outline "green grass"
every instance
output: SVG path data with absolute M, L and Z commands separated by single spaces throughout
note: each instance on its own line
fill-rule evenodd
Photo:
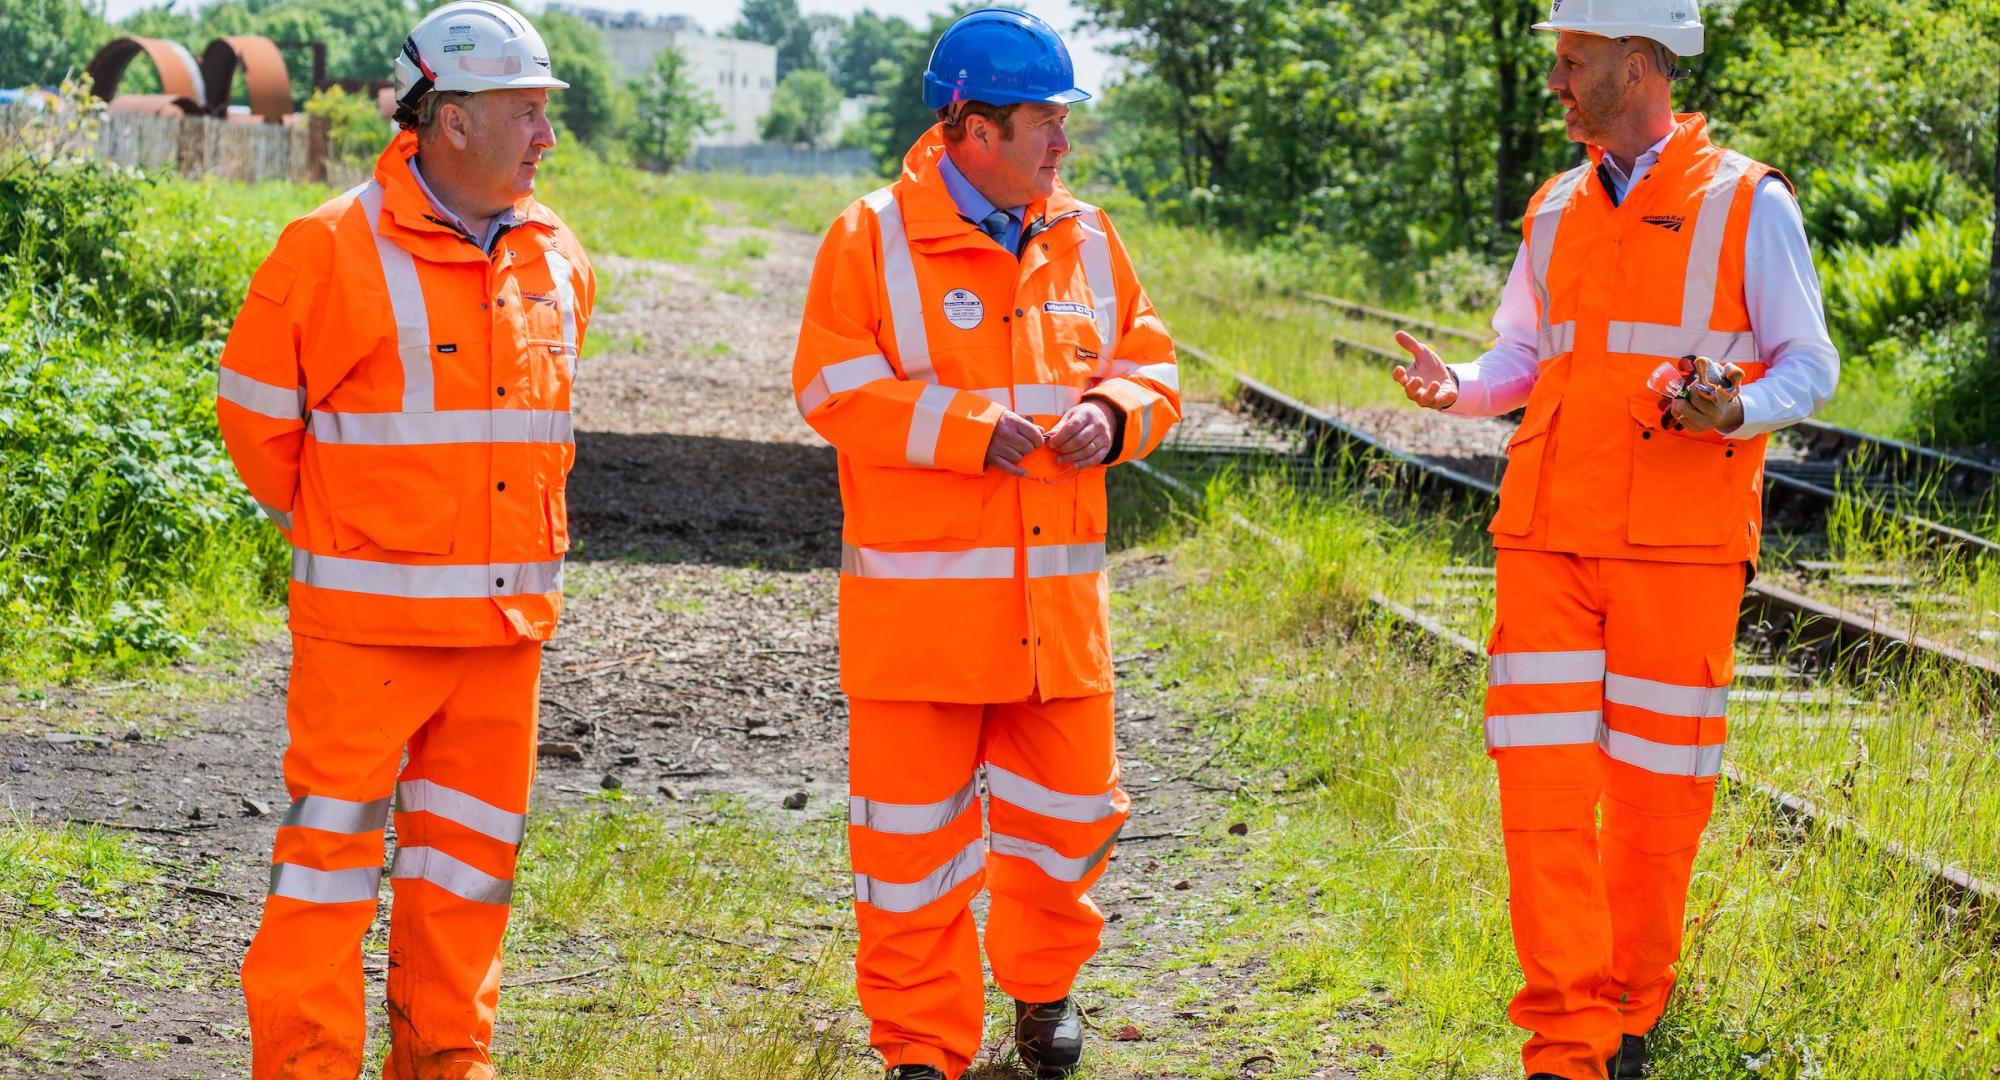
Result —
M 1265 963 L 1257 1009 L 1277 1028 L 1278 1076 L 1306 1076 L 1329 1060 L 1373 1077 L 1509 1076 L 1520 1039 L 1503 1014 L 1517 974 L 1507 936 L 1495 782 L 1481 749 L 1478 668 L 1439 661 L 1389 630 L 1362 599 L 1370 589 L 1418 590 L 1450 555 L 1455 527 L 1400 524 L 1336 491 L 1332 503 L 1304 503 L 1271 486 L 1217 497 L 1210 523 L 1223 511 L 1247 513 L 1287 538 L 1301 553 L 1288 556 L 1227 526 L 1205 528 L 1173 550 L 1174 571 L 1122 596 L 1123 623 L 1169 659 L 1157 675 L 1215 739 L 1240 738 L 1229 763 L 1254 795 L 1232 811 L 1250 820 L 1252 893 L 1208 949 L 1227 963 Z M 2000 1067 L 2000 973 L 1980 932 L 1931 917 L 1918 874 L 1838 841 L 1804 843 L 1756 800 L 1724 799 L 1698 862 L 1683 987 L 1660 1030 L 1663 1079 L 1809 1075 L 1856 1078 L 1983 1076 Z M 1993 814 L 1996 785 L 1958 789 L 1954 781 L 1991 777 L 1991 749 L 1970 778 L 1961 758 L 1933 759 L 1935 796 L 1896 783 L 1847 806 L 1880 834 L 1923 844 Z M 1837 729 L 1780 730 L 1742 709 L 1730 757 L 1757 773 L 1791 767 L 1790 783 L 1849 736 Z M 1920 725 L 1913 700 L 1882 729 L 1882 740 L 1935 748 L 1946 718 L 1977 721 L 1931 688 L 1935 723 Z M 1996 850 L 1990 832 L 1978 832 L 1966 845 Z M 1965 801 L 1956 811 L 1940 806 L 1949 792 Z

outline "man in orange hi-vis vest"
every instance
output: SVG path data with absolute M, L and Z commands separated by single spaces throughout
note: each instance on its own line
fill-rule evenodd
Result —
M 1702 116 L 1673 114 L 1669 93 L 1681 58 L 1702 52 L 1704 32 L 1694 0 L 1558 0 L 1540 29 L 1559 32 L 1550 87 L 1564 104 L 1569 138 L 1587 146 L 1589 161 L 1548 181 L 1526 209 L 1523 244 L 1494 323 L 1500 343 L 1476 362 L 1446 367 L 1431 348 L 1399 333 L 1413 363 L 1394 372 L 1413 402 L 1463 416 L 1492 416 L 1523 407 L 1492 523 L 1499 583 L 1486 702 L 1486 744 L 1498 768 L 1513 931 L 1526 982 L 1509 1011 L 1530 1034 L 1523 1061 L 1531 1076 L 1572 1080 L 1646 1075 L 1647 1040 L 1674 983 L 1693 859 L 1710 813 L 1725 740 L 1725 709 L 1740 600 L 1760 547 L 1762 462 L 1767 433 L 1805 418 L 1831 398 L 1839 374 L 1799 211 L 1784 176 L 1711 142 Z
M 1130 804 L 1117 782 L 1108 627 L 1105 467 L 1148 455 L 1180 416 L 1173 348 L 1104 212 L 1078 201 L 1057 180 L 1069 102 L 1080 100 L 1066 47 L 1045 23 L 1020 11 L 987 8 L 960 19 L 937 42 L 926 76 L 926 100 L 940 119 L 908 152 L 900 180 L 856 202 L 834 223 L 816 259 L 792 379 L 800 412 L 837 450 L 845 520 L 840 586 L 841 681 L 850 699 L 850 841 L 859 929 L 858 989 L 876 1047 L 896 1079 L 956 1080 L 982 1042 L 983 982 L 971 901 L 984 884 L 992 894 L 985 945 L 998 985 L 1016 1000 L 1015 1035 L 1023 1059 L 1045 1077 L 1068 1075 L 1081 1056 L 1081 1026 L 1069 989 L 1098 943 L 1103 918 L 1086 893 L 1101 872 Z M 982 768 L 990 801 L 991 842 L 983 834 L 978 787 Z
M 595 288 L 585 253 L 561 221 L 531 197 L 539 157 L 555 143 L 545 108 L 554 79 L 541 37 L 518 12 L 480 0 L 458 0 L 419 22 L 396 57 L 399 133 L 379 159 L 373 179 L 291 224 L 256 274 L 221 358 L 218 415 L 231 455 L 249 490 L 291 542 L 290 622 L 294 643 L 284 775 L 294 801 L 278 830 L 263 918 L 243 965 L 255 1078 L 356 1077 L 364 1062 L 363 939 L 376 913 L 387 816 L 397 814 L 388 985 L 391 1048 L 384 1074 L 397 1080 L 487 1079 L 504 932 L 533 773 L 541 643 L 555 632 L 568 531 L 563 489 L 573 458 L 569 394 Z

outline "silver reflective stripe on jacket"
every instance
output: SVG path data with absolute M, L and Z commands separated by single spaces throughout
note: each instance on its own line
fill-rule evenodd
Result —
M 504 905 L 510 903 L 513 886 L 512 880 L 494 877 L 438 849 L 429 847 L 399 847 L 393 860 L 391 876 L 397 879 L 420 879 L 431 883 L 465 900 L 494 905 Z
M 1562 218 L 1571 197 L 1591 170 L 1591 165 L 1587 162 L 1559 176 L 1537 208 L 1530 230 L 1529 249 L 1530 275 L 1539 304 L 1541 329 L 1546 332 L 1551 326 L 1549 311 L 1551 299 L 1548 289 L 1548 277 Z
M 841 573 L 849 576 L 880 579 L 931 580 L 1008 579 L 1014 577 L 1015 549 L 1011 547 L 976 548 L 949 552 L 889 552 L 843 544 Z
M 974 840 L 940 867 L 916 882 L 906 883 L 887 882 L 859 873 L 854 874 L 855 900 L 891 913 L 910 913 L 935 902 L 980 872 L 986 863 L 985 839 Z
M 316 588 L 413 599 L 468 599 L 554 592 L 562 586 L 562 559 L 534 563 L 470 565 L 409 565 L 318 554 L 296 549 L 293 553 L 292 580 Z
M 1488 716 L 1485 721 L 1487 749 L 1576 745 L 1589 745 L 1597 742 L 1602 724 L 1602 710 L 1559 713 L 1523 714 Z
M 920 468 L 933 468 L 944 422 L 949 408 L 957 393 L 953 388 L 933 383 L 924 386 L 912 408 L 906 444 L 906 460 L 910 466 Z
M 976 778 L 970 780 L 957 792 L 940 801 L 924 804 L 903 804 L 878 801 L 859 796 L 849 796 L 849 824 L 888 834 L 919 835 L 940 831 L 963 815 L 976 801 Z
M 1017 384 L 1012 387 L 1012 410 L 1024 416 L 1048 415 L 1062 416 L 1081 401 L 1083 389 L 1075 386 L 1048 384 Z
M 896 375 L 887 358 L 878 353 L 823 366 L 808 385 L 797 393 L 796 399 L 801 416 L 808 416 L 833 395 L 860 388 L 868 383 L 882 379 L 894 379 Z
M 431 412 L 435 407 L 434 373 L 431 354 L 432 346 L 426 303 L 413 256 L 398 244 L 380 234 L 380 220 L 383 210 L 384 191 L 378 183 L 370 182 L 358 191 L 357 200 L 363 209 L 375 243 L 397 329 L 397 351 L 401 361 L 404 384 L 402 407 L 404 412 Z
M 524 834 L 526 815 L 504 810 L 467 793 L 426 779 L 399 782 L 396 794 L 396 807 L 399 813 L 423 812 L 447 820 L 504 843 L 518 845 Z
M 218 396 L 249 411 L 272 419 L 298 421 L 305 415 L 306 389 L 302 386 L 281 386 L 265 383 L 227 367 L 218 369 Z
M 931 361 L 921 293 L 899 205 L 895 199 L 893 187 L 883 187 L 864 197 L 864 201 L 876 217 L 882 256 L 883 281 L 888 298 L 901 366 L 909 380 L 936 382 L 936 376 Z
M 574 442 L 570 412 L 526 409 L 475 409 L 414 413 L 372 413 L 311 411 L 308 428 L 318 442 L 333 444 L 386 446 L 479 443 L 538 443 L 565 444 Z
M 1107 357 L 1115 355 L 1119 333 L 1119 301 L 1113 267 L 1108 227 L 1100 209 L 1079 203 L 1083 213 L 1076 219 L 1084 237 L 1079 252 L 1092 298 L 1091 302 L 1101 341 L 1101 355 Z
M 1170 362 L 1142 364 L 1136 360 L 1113 360 L 1103 369 L 1105 378 L 1128 377 L 1142 378 L 1165 385 L 1179 391 L 1178 365 Z
M 1545 685 L 1601 682 L 1605 674 L 1605 650 L 1592 650 L 1496 653 L 1489 658 L 1488 686 L 1521 685 Z
M 386 797 L 365 802 L 345 800 L 326 796 L 306 795 L 293 802 L 282 821 L 283 826 L 301 827 L 340 834 L 355 835 L 380 832 L 386 824 L 391 800 Z
M 1102 541 L 1076 544 L 1036 546 L 1026 548 L 1028 578 L 1043 578 L 1097 573 L 1104 570 L 1106 562 L 1105 546 Z
M 571 265 L 565 256 L 553 248 L 545 250 L 545 259 L 553 278 L 558 305 L 562 338 L 572 367 L 571 376 L 575 378 L 575 366 L 580 357 L 578 330 L 578 311 Z
M 1065 856 L 1052 847 L 1035 841 L 996 832 L 991 837 L 992 853 L 1024 859 L 1033 863 L 1051 879 L 1068 883 L 1079 882 L 1106 858 L 1116 843 L 1117 835 L 1115 830 L 1095 851 L 1080 857 Z
M 1115 816 L 1121 812 L 1116 802 L 1117 788 L 1113 788 L 1099 794 L 1081 795 L 1059 792 L 990 762 L 985 765 L 988 787 L 992 797 L 1042 816 L 1078 823 L 1091 823 Z
M 258 506 L 265 516 L 275 523 L 287 529 L 292 528 L 292 516 L 291 512 L 279 509 L 266 503 L 258 502 Z
M 327 871 L 297 864 L 280 863 L 271 866 L 269 894 L 312 903 L 329 904 L 378 900 L 381 870 L 378 866 Z

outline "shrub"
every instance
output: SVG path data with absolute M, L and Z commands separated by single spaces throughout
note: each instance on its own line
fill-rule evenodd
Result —
M 1882 246 L 1849 245 L 1834 250 L 1824 261 L 1826 308 L 1832 330 L 1849 351 L 1864 350 L 1875 339 L 1891 335 L 1914 339 L 1977 317 L 1980 312 L 1990 266 L 1993 222 L 1984 217 L 1961 221 L 1932 217 L 1907 232 L 1897 244 Z
M 1507 270 L 1489 257 L 1462 248 L 1431 260 L 1430 266 L 1414 275 L 1418 292 L 1424 303 L 1434 310 L 1465 313 L 1491 312 L 1498 304 L 1506 283 Z
M 1907 232 L 1931 217 L 1959 218 L 1984 213 L 1980 197 L 1935 158 L 1862 161 L 1830 169 L 1814 169 L 1797 193 L 1811 239 L 1827 248 L 1850 244 L 1885 245 L 1898 243 Z

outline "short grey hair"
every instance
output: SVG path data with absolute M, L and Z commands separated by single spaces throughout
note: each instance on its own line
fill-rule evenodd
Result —
M 432 91 L 425 94 L 416 104 L 412 126 L 421 139 L 427 139 L 434 133 L 443 105 L 453 103 L 463 104 L 474 96 L 468 91 Z

